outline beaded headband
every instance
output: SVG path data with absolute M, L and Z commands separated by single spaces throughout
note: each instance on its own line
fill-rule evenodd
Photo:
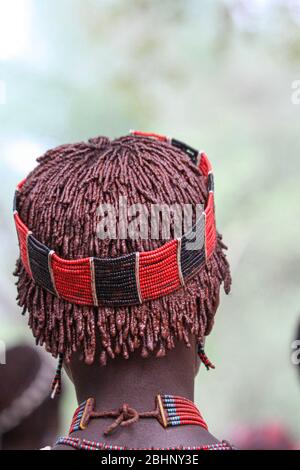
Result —
M 52 250 L 36 239 L 30 230 L 21 219 L 18 213 L 18 196 L 26 180 L 22 181 L 17 187 L 14 200 L 14 218 L 18 236 L 21 260 L 28 275 L 40 286 L 60 298 L 74 304 L 96 306 L 100 305 L 114 307 L 137 305 L 165 296 L 185 286 L 187 281 L 196 275 L 205 265 L 214 252 L 216 244 L 216 232 L 214 202 L 214 180 L 211 165 L 206 154 L 198 151 L 178 140 L 159 135 L 132 131 L 133 136 L 148 137 L 163 142 L 167 142 L 185 152 L 198 167 L 200 171 L 207 179 L 209 195 L 205 209 L 190 231 L 178 239 L 174 239 L 155 250 L 147 252 L 138 252 L 114 258 L 100 258 L 92 257 L 74 260 L 68 260 L 60 257 Z M 188 246 L 191 241 L 196 244 L 196 249 L 189 249 Z

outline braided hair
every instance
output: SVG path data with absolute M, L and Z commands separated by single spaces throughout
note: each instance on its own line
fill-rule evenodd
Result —
M 160 247 L 166 242 L 161 231 L 158 239 L 144 238 L 108 239 L 102 240 L 96 235 L 100 217 L 98 209 L 100 204 L 112 204 L 115 209 L 117 226 L 120 222 L 118 210 L 118 197 L 125 196 L 130 204 L 144 204 L 149 210 L 152 204 L 204 204 L 208 197 L 206 179 L 185 153 L 165 142 L 159 142 L 146 137 L 126 136 L 112 141 L 105 137 L 98 137 L 85 142 L 61 146 L 49 151 L 38 160 L 38 166 L 30 173 L 20 194 L 19 211 L 21 218 L 40 241 L 54 250 L 58 255 L 67 259 L 76 259 L 93 256 L 102 258 L 152 250 Z M 29 313 L 29 325 L 38 344 L 43 345 L 55 357 L 62 353 L 67 363 L 74 351 L 80 351 L 82 359 L 89 365 L 98 359 L 104 366 L 109 358 L 114 358 L 119 355 L 126 359 L 137 349 L 145 359 L 151 354 L 162 357 L 175 346 L 175 340 L 183 340 L 189 348 L 191 333 L 200 343 L 212 329 L 215 311 L 214 306 L 222 282 L 226 293 L 230 292 L 231 280 L 229 265 L 224 252 L 225 246 L 222 242 L 222 237 L 218 233 L 215 251 L 202 270 L 181 289 L 165 297 L 147 302 L 137 306 L 117 307 L 76 305 L 59 298 L 36 284 L 27 274 L 19 258 L 16 269 L 19 306 Z M 174 224 L 171 224 L 171 237 L 174 237 Z

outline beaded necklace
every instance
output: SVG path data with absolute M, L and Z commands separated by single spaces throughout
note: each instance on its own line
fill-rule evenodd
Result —
M 208 427 L 200 412 L 193 402 L 185 398 L 173 395 L 157 395 L 155 399 L 155 408 L 153 411 L 139 412 L 125 404 L 117 410 L 105 411 L 95 411 L 95 400 L 90 398 L 82 403 L 75 411 L 70 428 L 68 437 L 60 437 L 55 445 L 65 445 L 78 450 L 231 450 L 232 446 L 225 441 L 219 444 L 199 446 L 185 446 L 171 447 L 166 449 L 158 448 L 137 449 L 124 446 L 120 446 L 110 445 L 105 443 L 72 437 L 72 434 L 86 429 L 91 419 L 104 418 L 115 418 L 115 420 L 107 429 L 104 433 L 105 436 L 112 434 L 118 426 L 126 427 L 136 422 L 140 419 L 145 419 L 154 418 L 160 423 L 163 428 L 188 425 L 196 425 L 208 431 Z
M 221 443 L 208 445 L 198 446 L 179 446 L 164 448 L 158 448 L 154 447 L 148 448 L 132 448 L 124 446 L 115 446 L 88 440 L 79 438 L 61 437 L 56 443 L 56 445 L 62 445 L 71 447 L 77 450 L 97 451 L 101 450 L 122 451 L 127 450 L 132 451 L 136 451 L 143 450 L 148 451 L 152 450 L 159 451 L 170 451 L 189 450 L 196 451 L 227 450 L 231 450 L 235 449 L 226 441 L 222 441 Z

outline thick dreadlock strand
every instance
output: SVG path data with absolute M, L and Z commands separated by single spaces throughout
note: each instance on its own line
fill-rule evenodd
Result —
M 58 255 L 67 259 L 77 259 L 87 257 L 114 257 L 129 253 L 156 249 L 166 242 L 160 234 L 159 240 L 152 240 L 150 232 L 148 239 L 100 240 L 97 236 L 97 229 L 100 219 L 98 212 L 100 204 L 111 204 L 115 208 L 119 225 L 119 196 L 126 196 L 130 205 L 140 203 L 145 205 L 151 214 L 151 204 L 204 204 L 208 197 L 206 180 L 184 152 L 168 144 L 141 137 L 126 136 L 113 141 L 103 137 L 91 139 L 86 143 L 64 145 L 49 151 L 37 160 L 39 164 L 29 176 L 19 196 L 20 216 L 40 241 L 53 249 Z M 24 312 L 29 311 L 29 325 L 38 343 L 42 344 L 55 356 L 62 354 L 68 362 L 74 351 L 79 351 L 87 364 L 91 364 L 95 359 L 97 348 L 101 350 L 99 359 L 102 365 L 119 355 L 127 359 L 138 348 L 144 358 L 153 353 L 162 358 L 175 344 L 175 338 L 190 346 L 190 334 L 194 334 L 200 343 L 211 330 L 214 319 L 214 304 L 222 282 L 226 293 L 230 290 L 231 281 L 229 266 L 224 253 L 225 246 L 218 234 L 216 250 L 206 266 L 182 289 L 168 296 L 136 306 L 117 308 L 80 306 L 69 303 L 45 291 L 29 278 L 19 259 L 15 273 L 18 278 L 18 301 Z M 174 237 L 174 221 L 172 221 L 170 237 Z

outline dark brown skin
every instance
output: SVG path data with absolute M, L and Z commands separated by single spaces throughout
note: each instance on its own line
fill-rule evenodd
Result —
M 75 386 L 78 404 L 91 397 L 96 398 L 97 410 L 110 410 L 117 409 L 125 403 L 140 412 L 153 410 L 155 406 L 154 398 L 158 394 L 175 394 L 194 401 L 194 380 L 199 368 L 199 361 L 196 351 L 196 341 L 191 337 L 191 348 L 187 348 L 183 342 L 178 342 L 176 348 L 171 351 L 163 358 L 158 359 L 154 357 L 143 359 L 137 351 L 128 361 L 121 358 L 113 359 L 103 368 L 98 363 L 88 366 L 81 362 L 77 356 L 73 355 L 70 366 L 64 367 Z M 117 445 L 135 448 L 140 448 L 184 446 L 198 446 L 218 443 L 219 441 L 208 432 L 198 426 L 184 426 L 164 429 L 155 418 L 141 419 L 136 423 L 124 428 L 120 427 L 107 437 L 103 433 L 114 421 L 110 418 L 92 419 L 87 429 L 73 434 L 72 437 L 78 437 L 105 443 L 111 445 Z M 68 447 L 57 446 L 55 450 L 72 449 Z M 218 305 L 219 298 L 216 303 L 216 310 Z M 202 373 L 207 372 L 203 369 Z

